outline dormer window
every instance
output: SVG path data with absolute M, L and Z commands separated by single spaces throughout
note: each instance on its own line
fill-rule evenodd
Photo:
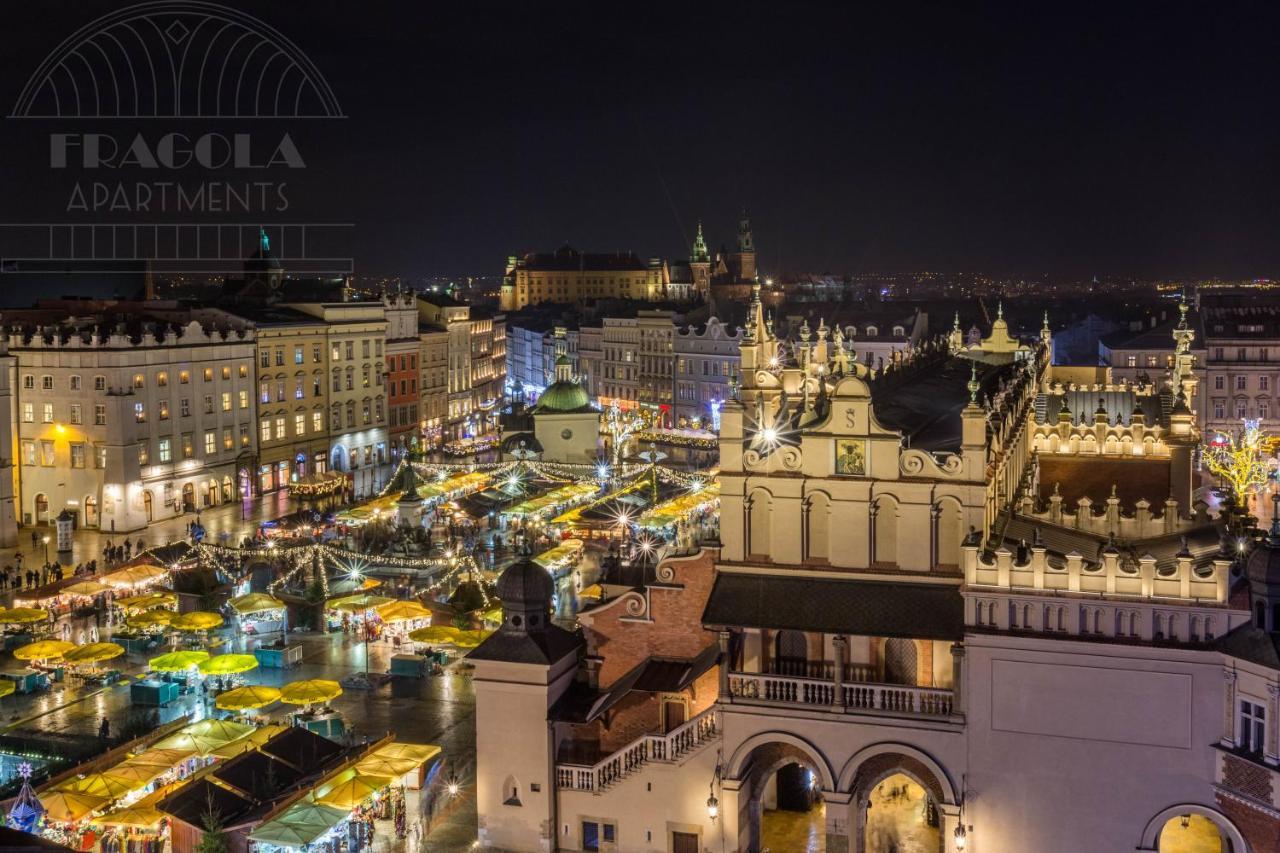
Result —
M 872 325 L 866 326 L 866 335 L 870 337 L 874 337 L 878 336 L 879 332 L 877 327 Z
M 901 337 L 901 336 L 905 336 L 905 331 L 904 327 L 900 326 L 893 326 L 893 335 Z

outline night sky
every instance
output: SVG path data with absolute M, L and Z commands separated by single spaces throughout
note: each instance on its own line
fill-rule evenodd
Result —
M 326 76 L 348 118 L 297 129 L 308 168 L 297 202 L 313 220 L 355 222 L 352 251 L 360 273 L 418 275 L 499 274 L 507 254 L 551 249 L 566 241 L 586 250 L 631 249 L 644 256 L 683 256 L 700 217 L 712 248 L 732 242 L 739 209 L 750 210 L 763 266 L 770 271 L 852 272 L 933 270 L 1090 276 L 1280 276 L 1280 110 L 1277 106 L 1277 18 L 1263 7 L 1223 13 L 1218 7 L 1054 4 L 911 6 L 896 3 L 891 13 L 844 4 L 312 2 L 241 5 L 294 40 Z M 47 0 L 6 4 L 6 49 L 0 103 L 7 114 L 31 69 L 68 33 L 119 4 Z M 63 187 L 51 190 L 42 148 L 23 144 L 25 130 L 4 119 L 0 181 L 9 188 L 0 219 L 25 222 L 47 198 L 54 210 L 65 201 Z

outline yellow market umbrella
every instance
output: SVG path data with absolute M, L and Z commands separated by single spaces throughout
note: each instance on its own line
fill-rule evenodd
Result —
M 199 670 L 206 675 L 231 675 L 251 671 L 259 666 L 257 659 L 252 655 L 246 654 L 223 654 L 198 663 Z
M 66 663 L 74 665 L 81 665 L 101 662 L 121 656 L 125 653 L 124 647 L 116 643 L 104 642 L 86 644 L 68 651 L 63 655 L 63 659 Z
M 367 590 L 376 588 L 382 585 L 384 581 L 374 578 L 365 578 L 359 588 L 362 590 Z
M 202 756 L 207 756 L 228 743 L 228 740 L 211 736 L 198 736 L 183 732 L 179 732 L 164 739 L 156 744 L 158 748 L 166 750 L 182 750 Z
M 124 620 L 129 627 L 142 629 L 159 628 L 167 626 L 171 624 L 176 615 L 171 611 L 157 608 L 128 614 Z
M 127 761 L 104 772 L 104 776 L 130 784 L 132 789 L 144 786 L 165 773 L 170 769 L 147 763 L 136 763 Z
M 0 679 L 0 698 L 10 695 L 16 692 L 17 682 L 7 679 Z
M 170 626 L 177 630 L 190 632 L 209 630 L 221 626 L 224 621 L 222 616 L 216 613 L 201 611 L 194 611 L 181 614 L 174 618 Z
M 399 777 L 415 770 L 420 766 L 419 762 L 409 758 L 383 757 L 375 754 L 362 759 L 354 766 L 357 772 L 364 774 L 386 776 Z
M 274 736 L 289 727 L 281 725 L 267 725 L 256 729 L 247 736 L 223 745 L 212 751 L 209 755 L 225 759 L 234 757 L 256 748 L 270 740 Z
M 385 745 L 376 750 L 373 754 L 380 758 L 404 759 L 416 761 L 419 765 L 426 762 L 440 753 L 442 749 L 436 745 L 403 743 L 394 742 Z
M 177 597 L 175 593 L 161 591 L 117 600 L 115 604 L 128 611 L 149 610 L 158 607 L 171 607 L 177 605 Z
M 251 593 L 231 600 L 229 604 L 237 613 L 244 614 L 283 609 L 285 606 L 284 602 L 266 593 Z
M 361 612 L 391 603 L 395 600 L 388 597 L 366 593 L 352 595 L 331 599 L 326 602 L 327 609 L 343 612 Z
M 147 765 L 171 769 L 198 753 L 194 750 L 182 748 L 151 748 L 130 759 L 126 763 L 134 765 Z
M 403 600 L 390 603 L 376 608 L 380 618 L 385 622 L 391 623 L 419 619 L 428 619 L 433 615 L 431 611 L 416 601 Z
M 16 659 L 27 661 L 40 661 L 60 658 L 67 652 L 75 648 L 75 644 L 69 642 L 57 640 L 44 640 L 27 644 L 14 650 L 13 654 Z
M 48 819 L 58 822 L 77 822 L 92 812 L 100 808 L 109 802 L 109 798 L 68 791 L 47 792 L 39 797 L 41 804 L 45 809 Z
M 145 564 L 121 568 L 106 575 L 102 578 L 103 582 L 115 587 L 131 588 L 159 580 L 168 574 L 168 570 L 161 566 Z
M 90 580 L 83 580 L 67 586 L 59 591 L 59 594 L 64 594 L 86 596 L 94 596 L 110 590 L 112 588 L 98 582 Z
M 340 685 L 335 681 L 319 679 L 312 679 L 297 682 L 287 685 L 281 690 L 280 701 L 288 704 L 299 705 L 309 705 L 321 702 L 329 701 L 341 695 L 343 691 Z
M 470 630 L 466 631 L 459 631 L 457 637 L 451 644 L 460 649 L 468 649 L 477 647 L 486 638 L 493 633 L 492 631 L 476 630 Z
M 457 639 L 460 633 L 455 627 L 443 626 L 431 626 L 417 629 L 408 633 L 409 639 L 416 642 L 442 644 L 451 643 Z
M 194 651 L 175 651 L 153 658 L 149 662 L 149 668 L 156 672 L 182 672 L 210 658 L 208 651 L 196 650 Z
M 94 773 L 81 778 L 72 779 L 57 786 L 58 791 L 79 793 L 107 799 L 117 799 L 142 785 L 125 779 L 119 779 L 105 773 Z
M 206 737 L 219 739 L 223 744 L 249 735 L 256 729 L 252 726 L 228 720 L 219 720 L 210 718 L 194 723 L 183 728 L 182 733 L 197 737 Z
M 8 609 L 0 609 L 0 623 L 7 624 L 29 624 L 44 621 L 49 618 L 49 612 L 43 609 L 19 607 Z
M 317 802 L 347 810 L 351 810 L 370 799 L 374 793 L 387 786 L 391 782 L 391 777 L 364 775 L 352 772 L 349 777 L 332 786 L 325 794 L 316 798 Z
M 167 815 L 151 806 L 134 805 L 111 813 L 100 818 L 95 822 L 108 827 L 122 827 L 151 828 L 156 827 Z
M 221 693 L 216 697 L 215 705 L 218 709 L 232 711 L 241 711 L 259 709 L 270 705 L 279 700 L 281 691 L 275 688 L 267 686 L 256 685 L 238 688 Z

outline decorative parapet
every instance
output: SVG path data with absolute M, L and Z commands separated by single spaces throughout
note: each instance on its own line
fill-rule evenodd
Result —
M 1140 556 L 1137 567 L 1123 563 L 1117 549 L 1105 549 L 1099 561 L 1091 562 L 1075 551 L 1065 555 L 1065 565 L 1055 566 L 1047 558 L 1047 550 L 1041 546 L 1032 546 L 1026 563 L 1016 563 L 1013 552 L 1001 546 L 994 554 L 994 561 L 989 561 L 980 555 L 976 546 L 968 545 L 963 547 L 966 586 L 972 588 L 991 588 L 1008 591 L 1070 593 L 1137 598 L 1181 599 L 1187 602 L 1225 604 L 1227 600 L 1230 560 L 1216 558 L 1209 567 L 1197 569 L 1190 555 L 1178 555 L 1173 566 L 1158 571 L 1156 558 L 1148 554 Z
M 1168 458 L 1171 450 L 1164 439 L 1166 432 L 1159 424 L 1148 426 L 1135 416 L 1129 425 L 1109 424 L 1103 415 L 1093 423 L 1079 424 L 1064 420 L 1053 423 L 1036 423 L 1032 447 L 1036 452 L 1060 455 L 1093 455 Z
M 146 323 L 140 328 L 129 329 L 124 323 L 107 329 L 95 325 L 91 329 L 69 328 L 60 326 L 38 327 L 8 327 L 5 338 L 9 348 L 17 350 L 50 349 L 74 350 L 83 349 L 122 349 L 149 348 L 161 346 L 186 347 L 242 342 L 251 343 L 256 339 L 253 327 L 211 324 L 207 325 L 197 320 L 184 324 Z
M 1029 520 L 1072 529 L 1104 537 L 1113 537 L 1119 540 L 1138 540 L 1179 533 L 1205 524 L 1210 520 L 1205 503 L 1197 502 L 1194 516 L 1185 516 L 1180 513 L 1178 502 L 1171 498 L 1164 500 L 1163 513 L 1154 513 L 1149 502 L 1144 499 L 1137 502 L 1132 516 L 1123 513 L 1114 486 L 1110 497 L 1095 510 L 1095 502 L 1086 496 L 1078 499 L 1074 509 L 1067 509 L 1056 483 L 1044 509 L 1037 510 L 1032 495 L 1023 495 L 1018 506 L 1019 515 Z

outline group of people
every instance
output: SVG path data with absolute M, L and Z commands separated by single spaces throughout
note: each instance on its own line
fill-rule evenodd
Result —
M 115 545 L 109 540 L 103 549 L 103 557 L 108 565 L 126 562 L 132 558 L 135 550 L 134 544 L 127 538 L 119 545 Z M 136 553 L 141 554 L 145 549 L 145 542 L 140 536 L 136 544 Z
M 64 570 L 61 565 L 54 563 L 45 564 L 38 569 L 29 568 L 24 570 L 21 564 L 21 556 L 19 553 L 17 565 L 6 565 L 0 569 L 0 591 L 12 589 L 17 590 L 32 589 L 50 582 L 62 580 Z

